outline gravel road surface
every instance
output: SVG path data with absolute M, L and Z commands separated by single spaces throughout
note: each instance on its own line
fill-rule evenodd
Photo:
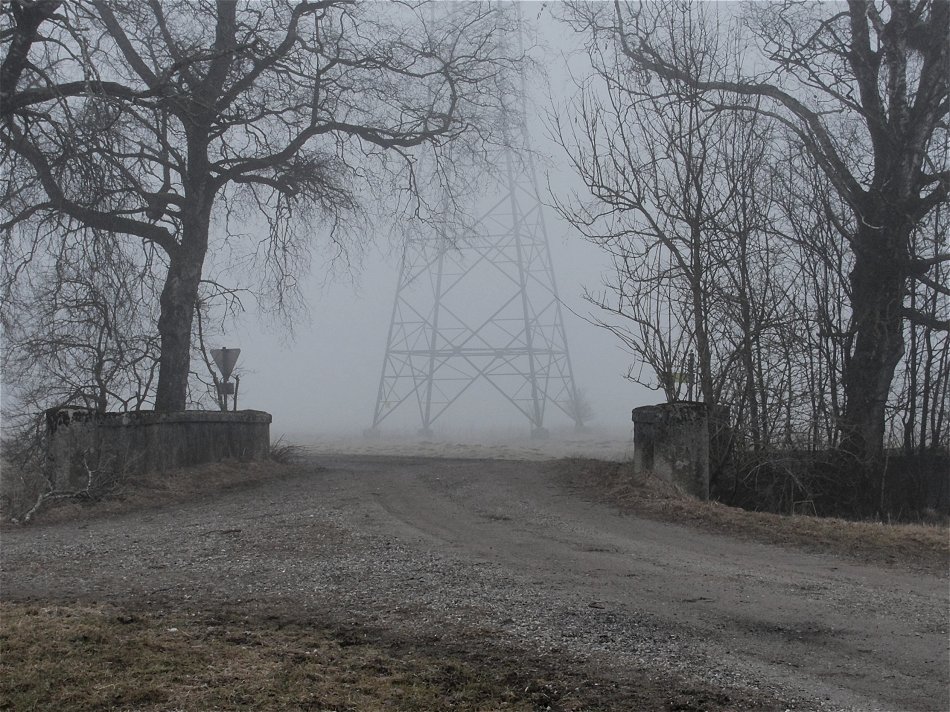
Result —
M 181 505 L 3 531 L 3 600 L 96 601 L 127 605 L 277 604 L 311 610 L 405 635 L 489 638 L 527 653 L 596 666 L 599 673 L 621 679 L 628 669 L 653 669 L 716 686 L 756 690 L 796 709 L 949 710 L 948 579 L 770 546 L 620 514 L 570 488 L 550 465 L 542 462 L 321 455 L 293 478 L 274 480 Z

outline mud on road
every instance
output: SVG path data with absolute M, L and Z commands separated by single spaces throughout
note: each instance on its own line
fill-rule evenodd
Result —
M 756 543 L 685 526 L 626 515 L 575 490 L 549 462 L 429 459 L 324 455 L 294 475 L 172 506 L 3 530 L 3 600 L 100 602 L 160 609 L 222 607 L 290 611 L 379 630 L 407 640 L 439 641 L 454 648 L 493 646 L 521 656 L 626 685 L 662 680 L 723 694 L 705 704 L 709 708 L 757 707 L 781 709 L 948 710 L 948 584 L 942 576 Z

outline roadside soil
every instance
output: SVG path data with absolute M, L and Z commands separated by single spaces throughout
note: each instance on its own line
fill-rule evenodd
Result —
M 675 486 L 651 476 L 635 475 L 630 464 L 578 458 L 571 458 L 552 462 L 552 469 L 561 475 L 563 482 L 581 497 L 596 500 L 615 507 L 625 513 L 661 521 L 679 523 L 748 540 L 845 557 L 857 561 L 929 573 L 947 577 L 950 570 L 950 532 L 944 524 L 891 524 L 873 521 L 853 521 L 836 518 L 799 515 L 788 516 L 765 512 L 751 512 L 712 501 L 704 502 L 684 494 Z
M 931 543 L 880 558 L 863 549 L 825 542 L 810 552 L 786 535 L 773 539 L 732 522 L 684 515 L 697 507 L 639 512 L 626 501 L 626 513 L 607 501 L 616 475 L 588 464 L 326 455 L 294 467 L 275 467 L 219 492 L 181 481 L 184 498 L 171 483 L 166 491 L 89 512 L 59 509 L 27 527 L 3 527 L 2 582 L 5 620 L 26 614 L 21 606 L 76 605 L 118 611 L 115 615 L 219 617 L 227 621 L 248 621 L 259 629 L 295 627 L 344 631 L 402 656 L 446 657 L 488 672 L 500 670 L 541 697 L 526 697 L 528 709 L 757 709 L 948 710 L 948 584 L 939 546 Z M 470 709 L 500 709 L 490 702 Z

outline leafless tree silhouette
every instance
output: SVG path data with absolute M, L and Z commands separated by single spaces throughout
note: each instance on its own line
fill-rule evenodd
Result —
M 365 227 L 360 214 L 389 194 L 395 209 L 422 215 L 425 211 L 414 166 L 422 149 L 438 160 L 447 144 L 467 144 L 474 152 L 481 141 L 497 140 L 491 119 L 499 100 L 496 89 L 513 62 L 500 39 L 507 24 L 503 7 L 461 3 L 432 12 L 422 4 L 360 5 L 351 0 L 214 2 L 175 0 L 119 3 L 88 0 L 66 3 L 16 1 L 5 6 L 0 33 L 10 39 L 2 69 L 0 130 L 7 178 L 4 205 L 5 240 L 29 242 L 61 234 L 64 240 L 91 239 L 77 228 L 123 235 L 157 249 L 164 270 L 157 321 L 160 349 L 155 408 L 164 411 L 185 409 L 192 356 L 193 320 L 202 280 L 209 265 L 234 264 L 259 278 L 252 287 L 280 311 L 296 305 L 299 274 L 308 269 L 313 234 L 322 227 L 340 250 Z

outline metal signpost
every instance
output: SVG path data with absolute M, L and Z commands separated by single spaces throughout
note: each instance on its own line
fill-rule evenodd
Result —
M 227 403 L 228 395 L 233 395 L 233 410 L 237 411 L 237 405 L 239 382 L 239 377 L 235 377 L 235 383 L 231 383 L 229 379 L 233 371 L 241 351 L 241 348 L 222 348 L 218 349 L 211 349 L 210 353 L 223 378 L 223 382 L 218 384 L 218 394 L 223 397 L 224 410 L 227 411 Z

